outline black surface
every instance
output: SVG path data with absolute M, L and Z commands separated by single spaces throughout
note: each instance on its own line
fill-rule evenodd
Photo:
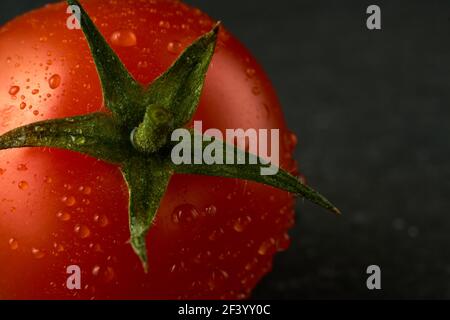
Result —
M 277 1 L 247 0 L 185 1 L 194 4 L 221 21 L 247 45 L 265 67 L 278 91 L 290 126 L 300 137 L 300 146 L 297 153 L 303 170 L 312 185 L 316 186 L 342 209 L 344 217 L 336 218 L 309 204 L 298 203 L 298 224 L 292 232 L 293 244 L 291 249 L 277 258 L 273 271 L 260 285 L 253 296 L 258 298 L 450 298 L 450 206 L 447 197 L 450 190 L 449 140 L 450 98 L 450 1 L 376 1 L 382 8 L 383 31 L 370 31 L 365 28 L 366 8 L 373 2 L 355 1 L 281 0 Z M 47 1 L 1 0 L 0 5 L 0 20 L 1 24 L 27 8 L 36 7 Z M 367 291 L 365 269 L 372 264 L 381 265 L 383 275 L 381 292 Z

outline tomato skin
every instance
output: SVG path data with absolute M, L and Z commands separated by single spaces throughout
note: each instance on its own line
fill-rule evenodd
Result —
M 0 299 L 246 299 L 262 276 L 270 270 L 273 254 L 288 247 L 287 231 L 293 224 L 293 199 L 288 193 L 254 183 L 232 179 L 176 175 L 172 179 L 147 240 L 149 253 L 149 273 L 145 274 L 139 261 L 128 243 L 128 190 L 117 167 L 86 156 L 63 150 L 37 148 L 0 151 Z M 0 59 L 3 67 L 0 76 L 0 134 L 19 126 L 40 120 L 65 117 L 107 110 L 102 104 L 101 87 L 86 41 L 80 30 L 69 30 L 66 26 L 66 3 L 57 3 L 32 12 L 17 18 L 0 29 Z M 215 23 L 200 11 L 173 0 L 122 1 L 84 0 L 83 5 L 107 40 L 136 79 L 147 85 L 169 67 L 184 47 L 209 30 Z M 278 100 L 269 80 L 253 57 L 231 34 L 222 29 L 195 120 L 202 120 L 204 128 L 280 129 L 282 138 L 280 147 L 282 168 L 296 172 L 296 163 L 291 156 L 296 140 L 286 127 Z M 82 271 L 82 289 L 70 291 L 66 286 L 68 265 L 79 265 Z M 136 41 L 117 41 L 121 37 L 128 38 L 132 34 Z

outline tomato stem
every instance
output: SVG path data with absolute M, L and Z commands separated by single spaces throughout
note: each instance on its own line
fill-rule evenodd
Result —
M 156 105 L 153 105 L 148 108 L 143 121 L 136 129 L 132 131 L 131 138 L 132 144 L 138 151 L 151 154 L 156 152 L 166 145 L 172 132 L 174 129 L 174 117 L 170 110 Z

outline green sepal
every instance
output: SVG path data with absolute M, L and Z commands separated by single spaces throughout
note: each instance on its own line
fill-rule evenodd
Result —
M 170 110 L 174 116 L 173 128 L 181 128 L 191 121 L 193 116 L 197 109 L 204 84 L 207 71 L 215 50 L 220 24 L 217 24 L 210 32 L 201 37 L 185 50 L 170 68 L 150 85 L 145 92 L 145 105 L 156 105 Z
M 132 123 L 137 124 L 142 118 L 141 114 L 145 111 L 145 106 L 142 105 L 140 98 L 143 88 L 132 76 L 128 71 L 119 58 L 101 34 L 89 16 L 81 5 L 77 0 L 68 0 L 68 5 L 75 5 L 80 8 L 81 18 L 80 24 L 86 38 L 91 51 L 102 86 L 103 97 L 105 106 L 110 110 L 116 119 L 126 126 Z M 139 108 L 141 112 L 135 112 L 134 108 Z
M 261 167 L 271 167 L 265 161 L 236 147 L 210 137 L 204 141 L 201 134 L 191 131 L 191 145 L 192 155 L 202 155 L 207 147 L 213 143 L 221 145 L 223 164 L 195 164 L 192 160 L 190 164 L 172 165 L 175 172 L 181 174 L 190 174 L 242 179 L 259 183 L 274 187 L 289 192 L 306 199 L 335 213 L 340 214 L 340 211 L 326 198 L 310 187 L 302 183 L 299 179 L 279 167 L 276 175 L 261 175 Z M 233 155 L 233 164 L 226 164 L 227 153 Z M 194 142 L 195 140 L 200 141 L 201 138 L 202 143 L 197 146 Z M 258 164 L 249 164 L 251 158 Z M 240 159 L 247 164 L 238 164 Z
M 0 136 L 0 149 L 5 149 L 29 147 L 51 147 L 69 150 L 85 154 L 107 162 L 119 164 L 129 157 L 134 151 L 129 140 L 129 136 L 123 131 L 112 117 L 103 113 L 92 113 L 92 114 L 60 119 L 54 119 L 45 121 L 37 122 L 14 129 Z
M 129 159 L 120 167 L 128 186 L 129 194 L 129 221 L 131 238 L 130 241 L 132 248 L 139 257 L 143 265 L 146 271 L 148 266 L 148 261 L 146 245 L 146 236 L 150 228 L 159 207 L 162 198 L 166 191 L 171 176 L 173 172 L 169 161 L 158 157 L 145 158 L 139 157 L 134 157 Z

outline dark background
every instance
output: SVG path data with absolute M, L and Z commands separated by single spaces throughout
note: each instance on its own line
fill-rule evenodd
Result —
M 337 204 L 345 215 L 337 218 L 308 203 L 298 202 L 298 224 L 292 232 L 293 244 L 289 251 L 277 257 L 273 272 L 258 286 L 254 298 L 427 298 L 450 298 L 450 206 L 447 197 L 450 190 L 449 138 L 450 134 L 450 1 L 360 1 L 284 0 L 273 1 L 257 0 L 188 0 L 193 4 L 223 22 L 254 54 L 265 67 L 278 91 L 290 126 L 301 138 L 297 155 L 310 182 Z M 0 24 L 19 14 L 48 2 L 50 0 L 0 0 Z M 382 291 L 372 292 L 366 289 L 366 268 L 374 263 L 382 268 Z M 382 12 L 382 31 L 369 31 L 366 27 L 366 8 L 371 4 L 380 5 Z

